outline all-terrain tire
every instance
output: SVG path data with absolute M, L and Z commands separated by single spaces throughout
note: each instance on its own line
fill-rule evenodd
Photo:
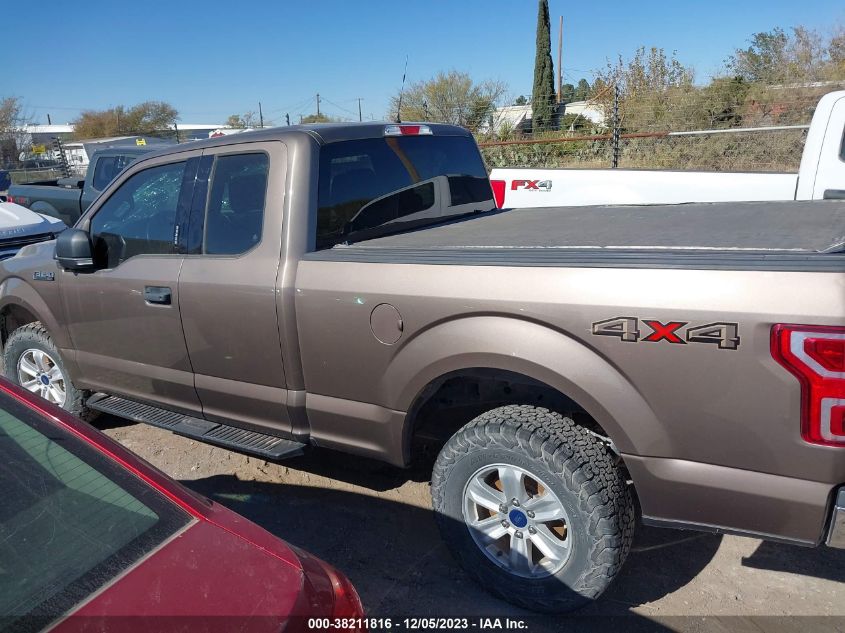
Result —
M 63 360 L 57 348 L 47 330 L 40 322 L 36 321 L 22 326 L 13 331 L 9 337 L 3 350 L 4 371 L 7 378 L 16 385 L 21 385 L 17 368 L 20 357 L 29 349 L 39 349 L 47 353 L 55 362 L 64 377 L 66 397 L 62 408 L 84 420 L 91 420 L 98 414 L 85 406 L 85 401 L 88 395 L 85 391 L 78 389 L 73 385 Z
M 522 608 L 549 613 L 568 612 L 597 599 L 618 573 L 629 551 L 634 532 L 635 512 L 631 494 L 613 455 L 605 443 L 569 418 L 543 408 L 523 405 L 497 407 L 477 417 L 455 434 L 442 449 L 435 463 L 432 479 L 433 506 L 441 534 L 452 553 L 468 574 L 491 593 Z M 544 481 L 559 499 L 569 518 L 568 538 L 572 538 L 570 554 L 564 566 L 555 573 L 539 578 L 518 576 L 492 561 L 476 543 L 464 518 L 464 495 L 468 482 L 479 469 L 496 464 L 515 466 Z

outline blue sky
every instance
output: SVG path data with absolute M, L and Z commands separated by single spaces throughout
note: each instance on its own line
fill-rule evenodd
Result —
M 513 96 L 531 92 L 537 4 L 534 0 L 444 0 L 287 2 L 159 1 L 123 2 L 91 0 L 76 4 L 47 0 L 32 3 L 10 0 L 3 9 L 4 71 L 0 96 L 20 96 L 37 122 L 45 122 L 48 111 L 54 123 L 70 122 L 82 109 L 134 104 L 149 99 L 170 101 L 178 110 L 183 123 L 219 123 L 230 114 L 256 110 L 261 100 L 266 117 L 282 124 L 287 111 L 293 121 L 314 111 L 314 94 L 321 93 L 324 113 L 344 118 L 357 118 L 357 97 L 363 98 L 364 118 L 385 116 L 391 94 L 398 90 L 407 53 L 409 83 L 427 78 L 442 70 L 459 69 L 478 79 L 497 79 L 506 82 Z M 678 51 L 679 60 L 695 67 L 699 81 L 719 71 L 725 58 L 755 32 L 800 24 L 824 30 L 845 23 L 845 5 L 839 0 L 726 0 L 654 2 L 569 2 L 550 0 L 553 28 L 553 45 L 556 49 L 558 16 L 564 14 L 564 80 L 574 83 L 620 53 L 628 57 L 640 44 Z

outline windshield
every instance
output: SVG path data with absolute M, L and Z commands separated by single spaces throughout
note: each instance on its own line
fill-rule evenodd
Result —
M 471 138 L 462 136 L 433 136 L 425 135 L 363 139 L 330 144 L 321 148 L 320 161 L 316 247 L 320 250 L 337 244 L 378 234 L 442 221 L 450 217 L 493 209 L 495 205 L 486 169 L 476 146 Z
M 4 499 L 0 507 L 0 629 L 10 626 L 16 630 L 41 627 L 47 621 L 61 615 L 133 564 L 189 521 L 188 516 L 153 489 L 82 441 L 5 394 L 0 394 L 0 478 Z

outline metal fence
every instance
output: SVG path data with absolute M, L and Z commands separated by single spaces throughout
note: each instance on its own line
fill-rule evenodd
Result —
M 719 171 L 743 171 L 794 172 L 798 170 L 809 125 L 670 132 L 621 133 L 615 145 L 613 134 L 581 135 L 544 139 L 526 139 L 506 141 L 482 141 L 480 145 L 488 167 L 586 168 L 609 168 L 614 166 L 614 151 L 616 147 L 617 167 Z
M 488 167 L 649 168 L 687 170 L 793 172 L 798 170 L 811 119 L 818 101 L 825 93 L 845 87 L 840 81 L 802 86 L 752 86 L 738 97 L 697 88 L 678 92 L 667 91 L 614 98 L 612 89 L 592 105 L 600 114 L 598 121 L 564 115 L 549 129 L 539 132 L 508 130 L 499 135 L 494 131 L 478 137 Z

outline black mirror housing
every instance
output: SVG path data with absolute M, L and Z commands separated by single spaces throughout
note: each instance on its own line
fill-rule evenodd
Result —
M 84 230 L 73 228 L 68 228 L 57 236 L 55 252 L 55 258 L 61 267 L 67 270 L 84 270 L 93 268 L 92 244 L 89 234 Z

